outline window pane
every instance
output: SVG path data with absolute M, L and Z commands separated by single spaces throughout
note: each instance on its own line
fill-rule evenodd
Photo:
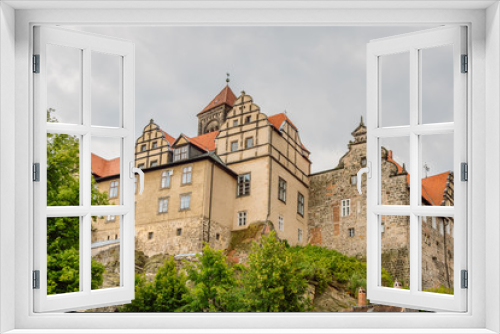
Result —
M 92 180 L 92 205 L 117 205 L 121 204 L 120 195 L 121 184 L 120 183 L 121 167 L 120 156 L 122 139 L 118 138 L 96 137 L 91 137 L 91 168 L 93 177 Z
M 410 198 L 409 193 L 409 177 L 408 173 L 409 167 L 409 145 L 410 147 L 409 137 L 396 137 L 392 138 L 380 138 L 381 154 L 382 158 L 380 162 L 381 184 L 381 192 L 380 205 L 409 205 Z
M 122 57 L 120 56 L 95 52 L 92 52 L 91 95 L 91 105 L 92 111 L 91 115 L 92 121 L 92 125 L 117 127 L 121 127 L 122 89 Z
M 447 45 L 445 46 L 420 50 L 421 64 L 421 88 L 422 86 L 421 97 L 422 104 L 421 111 L 421 119 L 423 123 L 453 122 L 453 109 L 454 105 L 453 84 L 453 45 Z
M 386 215 L 380 217 L 381 231 L 380 235 L 381 241 L 381 255 L 382 273 L 381 286 L 400 288 L 409 288 L 410 280 L 410 216 L 398 216 Z
M 426 135 L 420 136 L 420 140 L 422 156 L 421 166 L 422 170 L 421 189 L 421 205 L 444 206 L 454 206 L 454 172 L 453 164 L 454 156 L 453 151 L 454 147 L 453 140 L 453 134 L 442 134 L 440 135 Z
M 82 219 L 79 217 L 59 217 L 55 218 L 47 218 L 47 295 L 75 292 L 81 291 L 80 286 L 80 227 Z
M 91 247 L 92 265 L 92 290 L 102 289 L 121 286 L 120 262 L 121 258 L 120 243 L 120 222 L 121 216 L 116 216 L 114 221 L 107 221 L 108 216 L 100 217 L 92 216 L 92 242 Z
M 446 217 L 420 217 L 421 245 L 421 290 L 429 292 L 448 294 L 453 294 L 454 288 L 454 238 L 452 232 L 455 219 Z
M 63 134 L 57 134 L 47 133 L 47 206 L 78 206 L 81 204 L 80 197 L 80 137 Z
M 51 117 L 49 122 L 54 122 L 74 124 L 81 124 L 82 85 L 82 50 L 74 48 L 55 45 L 47 44 L 46 55 L 47 105 L 47 110 L 51 110 Z
M 380 107 L 381 127 L 409 125 L 409 93 L 410 91 L 409 52 L 399 54 L 379 56 L 380 90 Z

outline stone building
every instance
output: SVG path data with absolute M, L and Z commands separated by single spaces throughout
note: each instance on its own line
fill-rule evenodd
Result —
M 347 152 L 340 160 L 337 166 L 333 169 L 312 174 L 310 178 L 309 207 L 309 243 L 337 250 L 347 255 L 366 260 L 366 174 L 362 183 L 363 195 L 357 192 L 357 172 L 366 165 L 366 128 L 362 120 L 352 134 L 354 140 L 349 142 Z M 453 287 L 453 219 L 441 217 L 422 217 L 421 229 L 422 233 L 422 285 L 424 289 L 442 286 Z M 384 227 L 381 237 L 383 267 L 404 284 L 409 284 L 409 237 L 410 229 L 408 216 L 383 216 L 381 220 Z M 382 147 L 381 162 L 381 173 L 382 205 L 410 205 L 410 177 L 404 166 L 394 160 L 392 151 Z M 427 205 L 453 205 L 453 173 L 449 171 L 422 179 L 422 204 Z
M 227 85 L 198 116 L 199 135 L 193 138 L 181 133 L 176 139 L 164 131 L 152 120 L 145 127 L 135 146 L 135 164 L 145 172 L 145 187 L 142 195 L 136 195 L 136 248 L 145 252 L 148 256 L 160 253 L 177 255 L 202 251 L 203 242 L 209 242 L 215 249 L 225 249 L 230 243 L 231 231 L 246 229 L 251 223 L 270 221 L 274 224 L 280 238 L 287 239 L 290 244 L 304 244 L 307 240 L 307 212 L 310 165 L 309 153 L 300 140 L 297 129 L 284 113 L 267 117 L 244 91 L 237 99 Z M 119 159 L 108 160 L 93 154 L 92 159 L 92 172 L 100 190 L 108 193 L 111 203 L 115 204 L 119 195 Z M 119 241 L 119 216 L 97 217 L 93 225 L 92 242 L 95 249 L 106 247 Z

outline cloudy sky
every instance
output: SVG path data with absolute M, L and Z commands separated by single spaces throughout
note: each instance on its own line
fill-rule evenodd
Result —
M 153 118 L 164 130 L 176 138 L 181 132 L 194 137 L 197 133 L 197 115 L 224 86 L 227 72 L 231 75 L 230 86 L 237 96 L 243 90 L 251 96 L 265 114 L 270 115 L 286 111 L 291 120 L 298 126 L 302 142 L 312 153 L 312 172 L 334 168 L 347 149 L 351 131 L 358 125 L 361 116 L 366 117 L 366 45 L 370 40 L 425 29 L 422 27 L 78 27 L 78 29 L 129 40 L 136 44 L 136 136 L 140 135 L 144 126 Z M 423 122 L 452 121 L 451 69 L 446 61 L 451 55 L 449 47 L 437 50 L 424 50 L 423 60 Z M 408 55 L 395 55 L 382 60 L 382 104 L 384 125 L 400 125 L 408 121 Z M 93 118 L 98 120 L 99 125 L 114 125 L 117 119 L 118 101 L 117 83 L 119 79 L 116 59 L 111 56 L 96 57 L 93 67 Z M 423 158 L 431 168 L 430 175 L 452 169 L 450 161 L 450 140 L 438 141 L 437 136 L 425 139 Z M 61 89 L 79 85 L 68 71 L 68 80 L 58 84 L 49 100 L 62 118 L 67 117 L 61 110 L 66 109 L 63 94 L 72 95 Z M 388 140 L 387 144 L 398 158 L 407 163 L 407 147 L 404 140 Z M 115 152 L 96 140 L 93 150 L 97 153 L 110 158 Z

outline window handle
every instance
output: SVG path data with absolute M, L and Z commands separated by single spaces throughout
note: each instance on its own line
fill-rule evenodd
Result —
M 367 178 L 371 179 L 371 162 L 367 162 L 367 167 L 360 169 L 357 174 L 357 187 L 359 194 L 362 194 L 361 185 L 361 177 L 363 173 L 365 173 L 367 174 Z
M 134 162 L 130 162 L 129 168 L 130 172 L 130 178 L 134 179 L 136 172 L 139 176 L 140 180 L 140 187 L 139 194 L 142 194 L 144 189 L 144 172 L 139 168 L 134 167 Z

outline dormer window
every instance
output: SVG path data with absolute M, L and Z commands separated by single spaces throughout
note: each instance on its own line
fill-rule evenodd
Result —
M 179 148 L 175 148 L 174 151 L 174 161 L 177 161 L 186 159 L 190 156 L 188 155 L 189 147 L 188 145 L 187 145 Z

